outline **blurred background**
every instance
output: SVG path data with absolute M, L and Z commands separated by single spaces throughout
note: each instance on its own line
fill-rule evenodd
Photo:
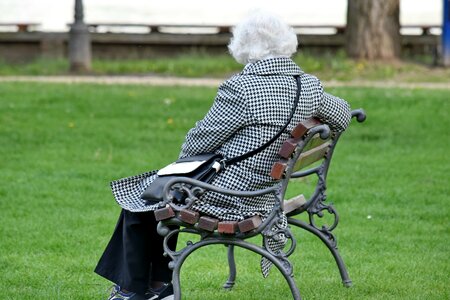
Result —
M 314 24 L 318 25 L 329 24 L 343 26 L 346 22 L 347 0 L 328 0 L 302 1 L 280 0 L 275 6 L 271 0 L 254 0 L 240 1 L 236 0 L 220 1 L 197 0 L 185 1 L 181 0 L 165 1 L 137 0 L 126 1 L 120 0 L 85 0 L 85 22 L 90 23 L 104 23 L 108 22 L 131 23 L 205 24 L 232 25 L 239 21 L 251 8 L 260 7 L 273 11 L 292 24 Z M 37 23 L 36 29 L 47 31 L 67 31 L 69 23 L 73 22 L 73 0 L 61 0 L 57 1 L 47 0 L 36 1 L 30 0 L 1 0 L 0 5 L 0 23 Z M 442 0 L 419 1 L 415 0 L 400 0 L 400 21 L 402 25 L 440 25 L 442 18 Z
M 22 74 L 29 75 L 63 74 L 69 70 L 73 72 L 97 74 L 152 73 L 176 74 L 167 70 L 159 71 L 151 67 L 144 69 L 130 66 L 130 61 L 175 57 L 188 54 L 192 56 L 227 55 L 227 44 L 231 36 L 232 26 L 253 9 L 258 8 L 274 12 L 293 26 L 298 35 L 302 52 L 306 55 L 306 65 L 310 56 L 321 55 L 320 60 L 330 54 L 335 57 L 321 63 L 331 69 L 330 60 L 338 61 L 341 69 L 348 63 L 343 60 L 347 58 L 371 61 L 388 61 L 392 68 L 392 60 L 410 60 L 429 66 L 441 66 L 449 64 L 445 57 L 443 37 L 444 16 L 448 16 L 443 11 L 446 0 L 415 1 L 411 0 L 367 1 L 343 0 L 291 1 L 246 1 L 231 0 L 226 2 L 199 0 L 190 1 L 108 0 L 17 1 L 2 0 L 0 4 L 0 75 Z M 191 75 L 181 72 L 180 76 L 225 76 L 239 68 L 230 61 L 223 61 L 222 65 L 231 65 L 229 69 L 210 73 L 193 71 Z M 112 67 L 110 61 L 128 61 L 120 67 Z M 308 72 L 322 71 L 316 66 L 306 67 Z M 22 71 L 16 70 L 10 65 L 18 63 Z M 34 67 L 24 66 L 23 63 L 35 63 Z

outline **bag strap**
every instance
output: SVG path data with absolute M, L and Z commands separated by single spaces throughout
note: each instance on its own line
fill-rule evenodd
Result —
M 229 165 L 233 165 L 250 157 L 262 151 L 268 147 L 270 145 L 277 139 L 278 139 L 287 127 L 291 121 L 298 105 L 299 100 L 301 91 L 301 83 L 300 76 L 298 75 L 293 76 L 295 77 L 297 84 L 297 89 L 296 100 L 295 98 L 293 109 L 292 109 L 288 120 L 284 126 L 279 130 L 277 134 L 264 144 L 258 148 L 248 152 L 240 156 L 235 157 L 230 159 L 221 161 L 221 163 L 225 166 Z

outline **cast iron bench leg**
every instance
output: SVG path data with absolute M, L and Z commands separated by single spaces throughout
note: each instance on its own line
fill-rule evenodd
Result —
M 308 231 L 312 233 L 321 239 L 325 244 L 332 254 L 335 260 L 339 270 L 341 276 L 342 282 L 345 287 L 352 287 L 352 282 L 349 276 L 344 262 L 342 258 L 339 253 L 338 249 L 335 243 L 333 245 L 330 241 L 321 231 L 306 223 L 300 220 L 292 218 L 288 218 L 288 223 L 299 227 Z
M 283 276 L 287 282 L 291 291 L 294 300 L 301 300 L 301 296 L 292 275 L 288 274 L 284 267 L 282 262 L 278 258 L 257 246 L 253 244 L 240 240 L 233 240 L 225 241 L 217 239 L 212 239 L 208 240 L 203 240 L 193 244 L 191 244 L 179 252 L 177 252 L 177 258 L 169 264 L 169 268 L 173 268 L 172 280 L 174 291 L 174 300 L 181 300 L 180 279 L 180 270 L 182 265 L 188 256 L 196 250 L 202 247 L 214 244 L 222 244 L 234 246 L 235 245 L 251 251 L 265 257 L 270 260 Z M 166 235 L 165 242 L 166 243 L 167 236 Z M 165 243 L 165 250 L 167 247 Z
M 223 286 L 224 289 L 230 289 L 234 287 L 236 276 L 236 267 L 234 255 L 234 245 L 228 245 L 227 248 L 227 252 L 229 268 L 229 276 L 226 282 Z

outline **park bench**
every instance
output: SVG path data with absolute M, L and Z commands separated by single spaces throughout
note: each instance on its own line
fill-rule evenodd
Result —
M 22 22 L 12 23 L 8 23 L 0 22 L 0 31 L 7 31 L 14 30 L 18 32 L 29 32 L 34 30 L 41 25 L 40 23 Z
M 186 30 L 193 30 L 198 32 L 218 34 L 231 32 L 231 26 L 227 25 L 201 24 L 166 24 L 162 23 L 158 24 L 154 23 L 153 24 L 139 23 L 89 23 L 87 25 L 91 32 L 101 32 L 102 30 L 108 32 L 112 30 L 119 30 L 127 28 L 135 28 L 135 29 L 139 28 L 145 30 L 149 33 L 164 33 L 171 32 L 175 33 L 180 32 L 186 32 Z
M 200 34 L 231 34 L 233 26 L 225 24 L 187 24 L 151 23 L 118 23 L 104 22 L 102 23 L 88 23 L 87 25 L 90 31 L 95 33 L 102 32 L 133 32 L 129 29 L 133 29 L 142 33 L 188 33 L 190 32 Z M 345 34 L 346 26 L 338 24 L 330 24 L 326 25 L 320 24 L 292 24 L 292 26 L 296 32 L 305 35 L 311 34 L 322 35 L 331 34 L 341 35 Z M 409 24 L 405 25 L 401 25 L 401 32 L 415 32 L 416 35 L 432 35 L 439 31 L 442 25 L 436 24 Z M 27 28 L 23 29 L 18 31 L 27 31 Z M 28 25 L 37 25 L 31 23 Z
M 349 287 L 351 283 L 344 262 L 339 253 L 335 236 L 332 232 L 338 224 L 339 218 L 334 206 L 326 201 L 326 179 L 333 153 L 341 134 L 330 131 L 329 127 L 313 117 L 299 123 L 291 133 L 291 137 L 286 140 L 279 151 L 280 159 L 273 166 L 270 176 L 280 181 L 279 185 L 256 191 L 237 191 L 225 189 L 185 177 L 171 179 L 164 188 L 164 199 L 159 210 L 155 210 L 155 216 L 158 221 L 158 232 L 164 237 L 164 251 L 172 260 L 169 266 L 173 271 L 173 282 L 175 299 L 181 299 L 180 280 L 180 270 L 187 257 L 198 249 L 208 245 L 221 244 L 228 246 L 229 277 L 223 287 L 229 289 L 233 287 L 236 277 L 236 266 L 234 256 L 234 246 L 240 247 L 256 253 L 266 258 L 277 267 L 289 285 L 294 300 L 302 299 L 293 277 L 293 268 L 288 258 L 296 249 L 296 241 L 290 230 L 294 227 L 303 229 L 317 236 L 328 247 L 336 262 L 344 286 Z M 194 201 L 207 190 L 239 197 L 255 197 L 270 193 L 274 194 L 277 200 L 272 211 L 264 221 L 258 215 L 239 222 L 218 220 L 189 209 Z M 302 194 L 285 201 L 286 190 L 293 180 L 310 176 L 317 180 L 314 191 L 307 200 Z M 174 251 L 167 246 L 167 241 L 178 233 L 188 233 L 198 235 L 200 240 L 194 242 L 190 241 L 181 249 Z M 290 242 L 287 251 L 272 251 L 268 245 L 269 238 L 283 233 Z M 174 189 L 186 193 L 187 197 L 183 204 L 172 202 L 171 193 Z M 332 225 L 317 225 L 316 218 L 323 218 L 325 212 L 331 215 Z M 362 123 L 365 119 L 365 112 L 361 109 L 352 111 L 352 116 Z M 252 243 L 247 239 L 262 234 L 263 246 Z M 287 218 L 289 227 L 279 226 L 284 214 Z M 308 221 L 303 221 L 295 217 L 306 213 Z
M 132 28 L 136 29 L 140 29 L 149 33 L 183 33 L 190 32 L 210 34 L 228 34 L 232 32 L 232 27 L 234 26 L 223 24 L 179 24 L 157 23 L 88 23 L 87 26 L 91 32 L 105 32 L 125 30 L 126 31 Z M 343 34 L 345 31 L 345 26 L 339 25 L 302 25 L 298 24 L 291 26 L 297 31 L 304 31 L 306 32 L 310 31 L 323 32 L 332 32 L 336 34 Z

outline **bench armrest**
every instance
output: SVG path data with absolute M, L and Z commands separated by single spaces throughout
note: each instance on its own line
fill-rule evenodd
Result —
M 277 194 L 279 193 L 279 187 L 277 184 L 272 187 L 264 189 L 252 191 L 245 191 L 226 189 L 194 179 L 186 177 L 177 177 L 168 181 L 163 190 L 163 201 L 160 206 L 163 207 L 168 204 L 176 210 L 179 210 L 189 208 L 198 197 L 199 196 L 207 191 L 211 191 L 231 196 L 244 197 L 255 197 L 270 193 Z M 171 192 L 174 188 L 181 190 L 188 195 L 184 204 L 174 204 Z
M 321 139 L 327 138 L 329 134 L 329 129 L 327 125 L 321 125 L 311 128 L 308 132 L 308 136 L 312 136 L 320 132 Z M 317 173 L 320 169 L 320 165 L 319 167 L 315 167 L 304 170 L 296 171 L 291 174 L 291 178 L 299 178 L 311 175 Z M 360 108 L 361 109 L 356 109 L 351 111 L 351 117 L 356 119 L 360 124 L 366 120 L 366 115 L 364 110 Z M 332 136 L 333 142 L 333 148 L 337 142 L 341 134 L 342 133 L 334 133 L 333 138 Z M 325 128 L 320 127 L 325 126 Z
M 207 191 L 211 191 L 227 195 L 241 197 L 255 197 L 271 193 L 275 194 L 278 200 L 276 201 L 273 209 L 268 216 L 264 219 L 262 223 L 253 230 L 244 233 L 240 232 L 233 235 L 234 237 L 243 238 L 248 238 L 256 235 L 262 232 L 268 225 L 273 223 L 275 218 L 277 217 L 282 210 L 280 191 L 280 187 L 277 183 L 272 187 L 264 189 L 252 191 L 243 191 L 226 189 L 187 177 L 177 177 L 168 181 L 163 190 L 163 202 L 161 202 L 160 207 L 163 208 L 169 206 L 175 212 L 179 212 L 187 210 L 191 207 L 194 202 L 200 196 Z M 158 232 L 163 235 L 167 233 L 168 231 L 167 225 L 173 225 L 184 226 L 183 222 L 175 218 L 164 220 L 162 220 L 163 224 L 159 225 Z M 188 195 L 184 203 L 174 203 L 171 191 L 174 190 L 180 190 Z M 222 235 L 216 232 L 208 233 L 209 236 L 218 236 Z M 191 228 L 192 232 L 192 233 L 197 232 Z
M 351 113 L 352 118 L 355 117 L 356 117 L 357 121 L 360 123 L 365 121 L 366 117 L 365 111 L 362 109 L 354 109 L 356 110 L 352 110 Z

